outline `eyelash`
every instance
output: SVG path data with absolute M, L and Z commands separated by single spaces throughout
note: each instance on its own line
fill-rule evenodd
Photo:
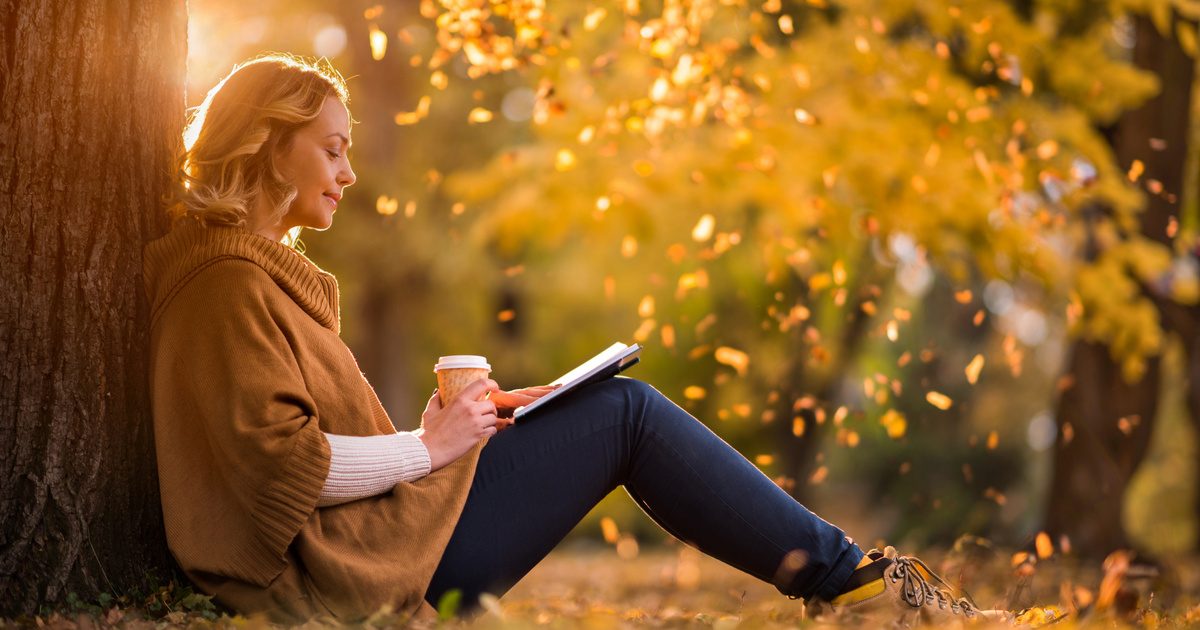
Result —
M 338 152 L 334 151 L 326 150 L 326 152 L 330 157 L 332 159 L 337 159 L 341 157 L 341 156 Z

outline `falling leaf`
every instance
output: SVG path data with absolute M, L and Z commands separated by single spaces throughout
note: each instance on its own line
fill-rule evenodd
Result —
M 705 388 L 699 386 L 691 385 L 684 388 L 684 397 L 689 400 L 700 400 L 705 398 L 707 394 Z
M 382 60 L 386 52 L 388 40 L 387 36 L 376 24 L 371 24 L 369 28 L 369 42 L 371 50 L 371 56 L 376 61 Z
M 948 410 L 952 405 L 952 401 L 948 396 L 936 391 L 931 391 L 926 394 L 926 400 L 935 407 L 941 410 Z
M 771 465 L 774 461 L 774 456 L 769 454 L 760 454 L 755 457 L 755 463 L 760 466 L 767 466 Z
M 644 319 L 641 323 L 633 335 L 634 340 L 640 343 L 645 341 L 656 326 L 655 320 L 651 319 Z
M 396 114 L 394 118 L 395 125 L 410 125 L 418 122 L 427 116 L 431 101 L 430 96 L 423 96 L 418 102 L 417 110 L 410 112 L 401 112 Z
M 804 418 L 799 416 L 793 417 L 792 434 L 797 437 L 801 437 L 805 434 L 806 424 Z
M 619 530 L 617 524 L 611 517 L 606 516 L 601 518 L 600 525 L 604 541 L 610 544 L 614 544 L 618 541 L 619 535 Z
M 907 427 L 907 422 L 905 416 L 900 412 L 893 409 L 888 409 L 881 418 L 880 422 L 884 427 L 889 437 L 893 439 L 899 439 L 905 435 Z
M 998 447 L 999 441 L 999 436 L 997 431 L 993 430 L 989 432 L 986 441 L 986 448 L 989 450 L 994 450 Z
M 968 304 L 973 299 L 973 295 L 971 290 L 963 290 L 955 292 L 955 299 L 958 303 L 963 304 Z
M 844 262 L 839 259 L 835 261 L 832 267 L 832 276 L 835 284 L 841 286 L 845 284 L 847 277 L 847 275 Z
M 379 215 L 388 216 L 394 215 L 398 211 L 399 205 L 399 200 L 385 196 L 379 196 L 376 201 L 376 209 Z
M 573 152 L 567 148 L 560 148 L 556 154 L 555 161 L 555 169 L 560 172 L 564 172 L 572 169 L 576 163 L 576 158 Z
M 645 318 L 653 317 L 655 310 L 655 298 L 651 295 L 645 295 L 639 303 L 637 311 L 640 317 Z
M 1127 177 L 1130 182 L 1136 182 L 1141 176 L 1144 173 L 1145 169 L 1144 163 L 1138 159 L 1134 159 L 1128 172 Z
M 886 325 L 886 335 L 889 341 L 894 342 L 898 341 L 898 323 L 894 320 L 889 320 Z
M 788 35 L 792 35 L 794 32 L 794 27 L 792 18 L 788 15 L 781 15 L 778 20 L 778 24 L 781 32 Z
M 668 324 L 660 327 L 660 334 L 663 346 L 666 348 L 673 348 L 675 345 L 675 330 L 673 326 Z
M 795 119 L 800 123 L 805 125 L 812 126 L 817 124 L 817 119 L 810 113 L 806 110 L 798 107 L 794 112 Z
M 1038 557 L 1041 559 L 1048 559 L 1053 553 L 1053 546 L 1049 535 L 1044 531 L 1037 533 L 1035 541 L 1036 548 Z
M 596 30 L 607 15 L 607 10 L 601 6 L 590 10 L 584 18 L 584 29 L 588 32 Z
M 472 124 L 476 124 L 490 122 L 494 117 L 493 112 L 481 107 L 475 107 L 469 112 L 468 121 Z
M 977 354 L 969 363 L 965 370 L 966 377 L 969 383 L 973 385 L 977 383 L 980 374 L 985 362 L 984 356 L 981 354 Z
M 813 485 L 819 485 L 827 479 L 828 475 L 828 469 L 826 466 L 822 465 L 813 472 L 809 479 L 809 483 Z
M 705 242 L 711 238 L 714 228 L 715 221 L 713 215 L 709 214 L 705 214 L 699 220 L 692 230 L 692 239 L 697 242 Z
M 716 361 L 734 368 L 738 372 L 739 376 L 744 376 L 747 372 L 749 361 L 749 356 L 744 352 L 728 346 L 721 346 L 716 349 L 714 354 Z
M 631 235 L 627 235 L 622 239 L 621 248 L 622 257 L 630 258 L 637 254 L 638 244 L 636 238 Z
M 501 311 L 497 315 L 497 320 L 502 323 L 507 322 L 513 321 L 516 317 L 515 310 L 511 309 L 506 309 Z

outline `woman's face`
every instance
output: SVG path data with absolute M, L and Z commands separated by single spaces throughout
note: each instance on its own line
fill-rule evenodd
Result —
M 296 188 L 297 195 L 277 228 L 280 239 L 292 227 L 301 227 L 322 230 L 329 228 L 345 187 L 352 185 L 356 179 L 348 158 L 350 142 L 350 121 L 348 111 L 337 98 L 329 97 L 317 118 L 295 132 L 291 144 L 276 157 L 276 166 L 282 177 Z

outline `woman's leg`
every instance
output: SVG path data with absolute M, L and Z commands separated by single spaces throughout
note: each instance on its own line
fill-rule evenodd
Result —
M 787 596 L 834 598 L 863 555 L 843 533 L 802 506 L 700 422 L 642 381 L 619 377 L 590 386 L 493 437 L 482 452 L 466 505 L 425 597 L 434 605 L 447 590 L 461 589 L 464 605 L 473 606 L 481 592 L 502 595 L 548 554 L 601 499 L 621 484 L 649 516 L 672 535 L 727 563 L 772 584 Z

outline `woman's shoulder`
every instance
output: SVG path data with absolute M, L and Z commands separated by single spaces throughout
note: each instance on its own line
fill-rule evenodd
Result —
M 152 323 L 156 325 L 164 319 L 176 320 L 180 318 L 206 320 L 228 317 L 234 318 L 245 317 L 256 311 L 275 311 L 271 304 L 287 297 L 263 267 L 243 258 L 230 257 L 212 260 L 197 268 L 185 278 L 181 279 L 168 295 L 164 295 L 161 303 L 157 304 L 152 316 Z

